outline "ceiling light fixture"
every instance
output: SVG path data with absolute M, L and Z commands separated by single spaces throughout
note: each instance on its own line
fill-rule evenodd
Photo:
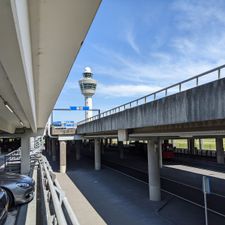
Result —
M 9 106 L 7 102 L 4 102 L 5 107 L 12 113 L 14 113 L 14 112 L 10 106 Z
M 18 120 L 20 124 L 24 127 L 24 123 L 22 122 L 20 118 L 12 108 L 7 102 L 8 101 L 4 101 L 6 100 L 0 95 L 0 100 L 1 98 L 2 102 L 4 105 L 11 113 L 15 115 L 15 116 Z

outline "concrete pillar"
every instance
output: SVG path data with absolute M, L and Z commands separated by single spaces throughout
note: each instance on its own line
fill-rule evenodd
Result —
M 103 140 L 104 139 L 101 139 L 100 143 L 101 147 L 100 145 L 101 151 L 101 153 L 104 154 L 105 152 L 105 144 Z
M 224 164 L 224 155 L 223 142 L 223 138 L 219 137 L 217 137 L 216 140 L 216 149 L 217 163 L 222 164 Z
M 193 153 L 194 155 L 194 146 L 195 148 L 194 138 L 190 138 L 189 140 L 188 138 L 188 149 L 192 155 Z
M 122 141 L 118 141 L 118 147 L 119 151 L 120 159 L 124 159 L 124 149 L 123 142 Z
M 149 196 L 150 200 L 155 201 L 159 201 L 161 200 L 160 181 L 160 176 L 159 159 L 158 155 L 159 156 L 157 146 L 154 140 L 148 140 L 147 146 L 148 158 L 148 169 L 149 187 Z
M 162 154 L 162 148 L 163 140 L 161 139 L 159 139 L 159 147 L 158 145 L 159 153 L 159 165 L 161 169 L 163 167 Z
M 60 173 L 65 173 L 66 171 L 66 141 L 60 141 L 60 150 L 59 148 L 60 152 Z
M 30 172 L 30 135 L 25 133 L 21 138 L 21 174 L 26 174 L 27 176 Z
M 48 141 L 47 144 L 48 142 L 47 146 L 48 150 L 47 148 L 48 151 L 48 155 L 51 157 L 52 154 L 51 149 L 51 140 L 49 136 L 47 140 Z
M 203 144 L 203 140 L 201 139 L 199 139 L 199 150 L 202 150 Z
M 52 149 L 51 148 L 52 156 L 52 161 L 56 161 L 56 140 L 54 139 L 51 140 L 52 144 L 51 142 L 51 147 Z
M 76 142 L 76 146 L 75 144 L 76 148 L 76 159 L 77 161 L 80 160 L 80 154 L 82 141 L 78 140 Z
M 100 141 L 99 139 L 95 139 L 94 141 L 95 149 L 94 147 L 95 153 L 95 170 L 100 170 L 101 168 L 101 154 Z

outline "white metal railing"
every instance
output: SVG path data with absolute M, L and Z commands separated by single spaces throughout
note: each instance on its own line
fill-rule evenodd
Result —
M 116 107 L 101 113 L 100 114 L 87 119 L 81 121 L 76 124 L 79 125 L 99 119 L 125 110 L 128 109 L 159 99 L 163 97 L 167 97 L 169 95 L 181 92 L 185 90 L 190 89 L 196 87 L 200 85 L 200 78 L 210 75 L 210 76 L 215 75 L 214 71 L 215 73 L 216 71 L 216 78 L 213 80 L 220 79 L 221 77 L 221 71 L 224 67 L 225 69 L 225 63 L 224 65 L 217 67 L 213 69 L 197 75 L 195 76 L 180 82 L 167 87 L 155 92 L 132 101 Z M 194 85 L 188 87 L 184 85 L 191 81 L 194 81 Z M 202 84 L 208 83 L 212 81 L 206 80 L 206 81 L 201 83 Z M 172 88 L 177 88 L 178 90 L 173 92 Z
M 66 197 L 64 192 L 61 188 L 51 167 L 48 161 L 45 156 L 42 156 L 41 160 L 40 161 L 40 165 L 42 177 L 46 181 L 44 182 L 45 186 L 45 191 L 49 192 L 47 193 L 48 199 L 45 199 L 46 203 L 52 200 L 54 211 L 53 215 L 49 215 L 46 217 L 50 218 L 49 224 L 54 224 L 65 225 L 69 224 L 76 225 L 80 225 L 78 220 L 71 207 Z

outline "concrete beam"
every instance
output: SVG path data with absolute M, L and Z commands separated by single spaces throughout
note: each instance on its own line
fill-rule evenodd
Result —
M 207 84 L 199 86 L 189 90 L 185 91 L 138 106 L 92 121 L 88 123 L 79 125 L 77 128 L 77 134 L 84 134 L 101 133 L 110 131 L 131 129 L 144 128 L 150 128 L 154 131 L 162 132 L 166 130 L 160 130 L 155 128 L 170 126 L 171 130 L 176 128 L 179 124 L 190 128 L 190 126 L 197 122 L 202 126 L 207 125 L 209 121 L 213 121 L 207 129 L 216 130 L 214 121 L 220 120 L 224 122 L 225 114 L 225 78 L 223 78 Z M 162 137 L 162 134 L 157 137 Z M 210 105 L 213 107 L 208 107 Z
M 35 97 L 34 83 L 33 68 L 31 48 L 30 27 L 29 21 L 28 2 L 27 0 L 23 0 L 19 1 L 15 0 L 11 0 L 11 5 L 12 11 L 16 32 L 20 53 L 21 58 L 23 66 L 24 83 L 18 83 L 18 77 L 11 74 L 10 79 L 13 85 L 15 91 L 18 97 L 26 115 L 30 123 L 30 125 L 33 131 L 36 132 L 37 128 L 36 106 Z M 27 96 L 28 97 L 24 98 L 24 92 L 26 92 Z

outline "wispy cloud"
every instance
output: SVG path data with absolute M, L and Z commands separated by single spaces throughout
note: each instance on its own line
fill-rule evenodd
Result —
M 167 40 L 165 48 L 157 49 L 149 51 L 144 48 L 140 55 L 141 43 L 136 39 L 137 31 L 129 28 L 124 38 L 130 46 L 135 52 L 140 54 L 139 56 L 130 54 L 128 55 L 116 49 L 105 47 L 100 45 L 96 46 L 96 50 L 107 62 L 103 64 L 93 63 L 96 73 L 103 77 L 110 77 L 116 79 L 122 83 L 126 81 L 133 85 L 134 82 L 140 85 L 144 84 L 160 86 L 165 86 L 205 71 L 225 63 L 225 53 L 224 49 L 225 43 L 225 22 L 224 18 L 225 2 L 218 0 L 215 5 L 215 1 L 205 1 L 201 0 L 197 1 L 174 1 L 170 9 L 174 21 L 173 26 L 174 33 L 170 36 L 163 35 Z
M 160 89 L 161 88 L 157 86 L 139 85 L 124 85 L 126 84 L 120 85 L 122 84 L 114 85 L 107 85 L 100 83 L 99 85 L 98 83 L 97 93 L 98 93 L 105 96 L 106 97 L 134 97 L 146 95 L 156 91 Z
M 126 32 L 126 38 L 127 42 L 132 49 L 138 54 L 140 54 L 140 49 L 136 41 L 135 42 L 135 37 L 133 31 L 130 30 Z

